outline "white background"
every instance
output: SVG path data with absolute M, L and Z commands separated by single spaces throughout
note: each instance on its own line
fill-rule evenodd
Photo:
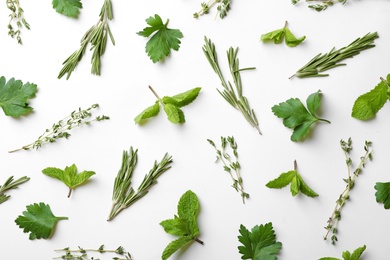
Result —
M 201 208 L 198 221 L 204 246 L 194 243 L 186 250 L 174 255 L 171 259 L 240 259 L 237 236 L 240 223 L 249 229 L 256 225 L 272 222 L 279 241 L 284 245 L 277 259 L 290 260 L 309 260 L 327 256 L 341 257 L 342 251 L 368 245 L 363 259 L 372 260 L 389 259 L 388 241 L 390 212 L 375 201 L 375 183 L 390 181 L 388 165 L 388 141 L 390 105 L 386 104 L 372 121 L 362 122 L 350 117 L 353 103 L 357 97 L 375 87 L 389 72 L 390 41 L 389 24 L 390 3 L 385 0 L 349 0 L 345 6 L 338 4 L 321 13 L 308 9 L 305 1 L 294 7 L 289 0 L 257 1 L 234 1 L 226 19 L 214 19 L 216 9 L 196 20 L 191 15 L 199 10 L 201 1 L 119 1 L 113 0 L 114 20 L 109 23 L 116 41 L 115 47 L 109 43 L 102 59 L 102 76 L 90 75 L 90 51 L 86 53 L 69 80 L 56 78 L 63 62 L 78 47 L 81 37 L 97 20 L 103 1 L 84 1 L 79 20 L 68 18 L 57 13 L 51 8 L 51 1 L 21 1 L 31 30 L 22 29 L 23 46 L 7 36 L 8 11 L 4 3 L 0 10 L 0 75 L 38 84 L 38 94 L 29 103 L 34 109 L 33 113 L 18 120 L 0 114 L 0 183 L 13 174 L 17 178 L 26 175 L 32 179 L 9 193 L 11 199 L 0 206 L 1 230 L 0 260 L 51 259 L 59 255 L 53 251 L 66 246 L 92 248 L 105 244 L 108 249 L 121 245 L 132 254 L 134 260 L 159 260 L 164 248 L 174 237 L 165 233 L 159 222 L 174 216 L 180 195 L 190 189 L 198 195 Z M 122 151 L 130 147 L 139 148 L 139 162 L 133 177 L 133 186 L 137 187 L 156 159 L 160 160 L 166 151 L 173 156 L 172 169 L 162 175 L 146 196 L 121 213 L 111 222 L 106 221 L 111 204 L 113 181 L 120 167 Z M 256 66 L 256 70 L 242 73 L 244 93 L 257 114 L 263 135 L 259 135 L 216 91 L 221 84 L 201 51 L 205 35 L 215 43 L 224 75 L 230 80 L 225 52 L 230 46 L 238 48 L 241 67 Z M 292 130 L 284 127 L 281 120 L 273 115 L 271 107 L 292 97 L 305 101 L 308 95 L 320 89 L 324 93 L 320 116 L 333 122 L 317 124 L 304 142 L 295 143 L 289 140 Z M 323 240 L 324 227 L 345 184 L 342 179 L 348 175 L 344 156 L 338 142 L 352 136 L 354 147 L 351 155 L 356 165 L 363 151 L 364 140 L 373 141 L 374 160 L 367 164 L 342 212 L 337 246 Z M 328 52 L 332 47 L 341 48 L 357 38 L 375 30 L 381 37 L 375 41 L 376 47 L 345 61 L 348 65 L 331 70 L 328 78 L 287 79 L 317 54 Z M 103 114 L 110 116 L 111 120 L 73 130 L 70 139 L 46 145 L 40 149 L 9 154 L 8 151 L 32 142 L 47 128 L 79 107 L 85 108 L 97 102 L 101 105 L 94 115 Z M 170 18 L 169 27 L 180 29 L 184 35 L 179 52 L 173 52 L 163 63 L 153 64 L 144 51 L 147 39 L 135 34 L 146 26 L 145 19 L 157 13 L 165 20 Z M 162 96 L 176 94 L 195 87 L 202 87 L 199 98 L 183 109 L 187 122 L 182 125 L 171 124 L 163 113 L 142 126 L 135 125 L 132 118 L 156 100 L 147 85 L 151 85 Z M 60 221 L 51 239 L 30 241 L 14 221 L 30 203 L 47 202 L 56 216 L 68 216 L 69 220 Z M 220 136 L 236 137 L 245 190 L 251 195 L 244 206 L 239 195 L 230 186 L 230 179 L 223 171 L 221 164 L 215 164 L 215 152 L 205 139 L 213 139 L 218 145 Z M 281 173 L 293 169 L 293 160 L 298 161 L 298 170 L 306 181 L 320 196 L 314 199 L 299 195 L 293 198 L 288 188 L 280 190 L 269 189 L 264 185 Z M 40 173 L 46 167 L 64 168 L 74 163 L 81 170 L 91 170 L 96 172 L 89 183 L 75 190 L 70 199 L 66 197 L 68 190 L 62 183 Z M 260 35 L 282 27 L 286 20 L 295 36 L 306 35 L 307 39 L 296 48 L 259 42 Z

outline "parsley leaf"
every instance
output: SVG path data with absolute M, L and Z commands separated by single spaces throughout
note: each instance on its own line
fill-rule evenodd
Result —
M 296 161 L 294 161 L 294 170 L 289 171 L 281 174 L 279 177 L 267 183 L 266 186 L 269 188 L 280 189 L 290 184 L 290 190 L 292 194 L 292 196 L 296 196 L 299 192 L 301 192 L 305 195 L 311 197 L 316 197 L 319 195 L 309 187 L 303 180 L 301 176 L 297 170 Z
M 384 182 L 386 183 L 378 182 L 377 182 L 374 187 L 377 190 L 375 194 L 376 198 L 376 201 L 379 203 L 383 203 L 385 209 L 389 209 L 390 207 L 390 182 Z
M 262 35 L 261 36 L 260 40 L 264 42 L 271 41 L 272 41 L 276 44 L 280 44 L 283 40 L 283 36 L 284 37 L 286 45 L 290 47 L 294 47 L 298 45 L 304 41 L 306 37 L 307 36 L 303 36 L 297 39 L 287 27 L 287 22 L 286 20 L 284 27 L 280 29 L 278 29 Z
M 354 250 L 355 251 L 351 254 L 348 250 L 343 252 L 342 254 L 343 260 L 359 260 L 361 256 L 365 250 L 366 249 L 366 245 L 363 246 L 358 248 Z M 323 257 L 318 260 L 340 260 L 342 259 L 331 257 Z
M 152 16 L 146 19 L 147 24 L 151 26 L 143 29 L 143 31 L 139 31 L 137 34 L 141 36 L 148 37 L 155 33 L 149 40 L 146 45 L 146 51 L 151 60 L 155 63 L 162 60 L 170 54 L 170 49 L 177 51 L 179 50 L 181 41 L 179 39 L 183 37 L 183 35 L 180 30 L 176 29 L 172 29 L 168 28 L 169 18 L 164 25 L 161 18 L 159 15 L 155 14 L 154 18 Z
M 266 223 L 268 224 L 253 227 L 250 232 L 245 226 L 241 225 L 239 230 L 240 236 L 238 236 L 238 240 L 243 246 L 238 246 L 239 252 L 242 256 L 241 259 L 264 260 L 277 260 L 276 254 L 278 254 L 282 247 L 282 243 L 276 241 L 276 237 L 275 233 L 273 229 L 272 223 Z
M 68 199 L 71 195 L 72 191 L 73 190 L 78 186 L 86 182 L 91 176 L 95 174 L 95 172 L 91 171 L 85 171 L 78 173 L 77 172 L 77 168 L 75 164 L 72 165 L 68 167 L 67 168 L 66 166 L 64 170 L 58 168 L 50 167 L 46 168 L 42 170 L 42 173 L 50 177 L 55 178 L 61 181 L 67 186 L 69 187 Z
M 387 77 L 387 80 L 382 79 L 380 83 L 373 89 L 366 93 L 358 97 L 353 106 L 352 111 L 352 117 L 362 120 L 367 120 L 372 119 L 381 108 L 382 108 L 389 98 L 389 86 L 388 81 L 390 78 L 390 73 Z
M 145 120 L 153 117 L 157 116 L 160 111 L 160 104 L 162 105 L 165 112 L 169 121 L 175 124 L 184 123 L 185 121 L 185 116 L 183 112 L 180 108 L 189 104 L 193 102 L 197 97 L 201 89 L 199 87 L 191 89 L 185 92 L 172 96 L 165 96 L 161 99 L 154 90 L 149 86 L 150 89 L 153 93 L 156 96 L 157 100 L 154 105 L 147 108 L 134 118 L 135 124 L 141 124 L 145 122 Z
M 196 241 L 202 244 L 204 243 L 197 238 L 200 232 L 197 223 L 197 216 L 199 212 L 199 202 L 197 197 L 195 193 L 189 190 L 181 196 L 178 205 L 178 214 L 173 217 L 175 218 L 162 221 L 160 224 L 164 229 L 166 233 L 174 235 L 179 236 L 179 238 L 171 242 L 164 250 L 162 254 L 162 259 L 165 260 L 167 259 L 178 250 L 186 245 L 191 242 Z
M 52 3 L 53 8 L 59 13 L 69 17 L 77 18 L 79 14 L 80 10 L 83 6 L 82 5 L 81 0 L 53 0 Z
M 18 118 L 31 112 L 32 108 L 28 106 L 28 99 L 34 98 L 37 91 L 37 85 L 28 82 L 24 84 L 22 81 L 11 78 L 7 83 L 5 77 L 0 77 L 0 106 L 3 110 L 6 116 L 10 116 L 16 118 Z
M 44 239 L 50 238 L 53 232 L 54 232 L 54 228 L 57 222 L 61 220 L 67 220 L 67 217 L 55 217 L 51 211 L 50 206 L 42 202 L 38 203 L 40 204 L 35 203 L 27 206 L 26 205 L 27 211 L 23 211 L 23 215 L 19 215 L 15 221 L 18 226 L 23 229 L 23 232 L 26 233 L 30 232 L 29 239 L 31 240 L 43 238 Z
M 295 130 L 291 136 L 291 140 L 294 142 L 304 140 L 310 131 L 312 124 L 318 121 L 322 121 L 330 123 L 330 121 L 316 117 L 316 113 L 321 103 L 321 93 L 319 89 L 317 92 L 313 93 L 308 97 L 306 101 L 308 110 L 305 108 L 301 101 L 297 98 L 292 98 L 286 101 L 272 107 L 272 111 L 276 117 L 283 118 L 283 123 L 285 126 Z

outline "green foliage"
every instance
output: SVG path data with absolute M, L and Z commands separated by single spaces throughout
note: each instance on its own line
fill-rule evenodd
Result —
M 306 0 L 306 2 L 311 2 L 309 3 L 315 2 L 319 2 L 316 4 L 309 4 L 308 7 L 318 12 L 326 10 L 329 6 L 333 6 L 336 3 L 340 3 L 344 4 L 348 1 L 346 0 Z M 301 1 L 299 0 L 291 0 L 292 4 L 296 4 Z
M 91 171 L 85 171 L 78 173 L 77 172 L 77 168 L 75 164 L 73 164 L 73 165 L 65 167 L 65 169 L 64 170 L 57 168 L 53 167 L 49 167 L 42 170 L 42 173 L 48 176 L 59 180 L 63 182 L 69 189 L 68 197 L 70 197 L 73 190 L 78 186 L 86 182 L 91 176 L 95 174 L 95 172 Z
M 291 136 L 291 140 L 295 142 L 299 141 L 304 140 L 310 131 L 312 124 L 318 121 L 322 121 L 331 123 L 327 120 L 316 117 L 316 112 L 321 104 L 321 93 L 319 89 L 317 92 L 313 93 L 306 99 L 307 109 L 304 106 L 301 101 L 297 98 L 292 98 L 286 101 L 272 107 L 272 111 L 278 118 L 283 118 L 283 124 L 287 127 L 294 130 Z
M 4 112 L 6 116 L 10 116 L 16 118 L 18 118 L 31 112 L 33 108 L 28 106 L 28 100 L 35 97 L 37 90 L 37 85 L 28 82 L 24 84 L 21 80 L 16 80 L 12 78 L 7 82 L 3 75 L 0 79 L 0 105 Z
M 383 203 L 385 209 L 389 209 L 390 207 L 390 182 L 377 182 L 374 187 L 377 190 L 375 194 L 376 198 L 376 201 L 379 203 Z
M 0 186 L 0 204 L 1 204 L 6 201 L 10 198 L 10 195 L 6 195 L 5 192 L 9 191 L 9 190 L 18 188 L 19 185 L 24 183 L 31 179 L 30 178 L 25 176 L 20 178 L 16 180 L 15 181 L 13 176 L 11 176 L 5 181 L 3 185 Z
M 362 120 L 368 120 L 374 118 L 377 113 L 384 105 L 388 101 L 389 97 L 389 93 L 390 87 L 389 82 L 390 78 L 390 74 L 387 75 L 387 80 L 381 78 L 381 81 L 375 88 L 364 94 L 358 97 L 353 106 L 352 111 L 352 117 Z
M 253 227 L 250 232 L 245 226 L 241 225 L 240 226 L 238 239 L 242 246 L 238 246 L 239 253 L 242 255 L 240 259 L 265 260 L 278 260 L 276 254 L 278 254 L 282 247 L 282 243 L 276 241 L 276 235 L 271 222 L 267 224 Z
M 199 211 L 199 202 L 197 197 L 195 193 L 189 190 L 181 196 L 179 201 L 177 209 L 178 213 L 174 217 L 173 219 L 163 220 L 160 224 L 164 229 L 166 233 L 174 235 L 179 237 L 179 238 L 171 242 L 164 250 L 162 254 L 162 259 L 164 260 L 168 259 L 171 255 L 191 242 L 196 241 L 202 244 L 204 243 L 198 239 L 200 232 L 197 223 L 197 218 Z
M 169 18 L 164 25 L 161 17 L 156 13 L 154 17 L 152 16 L 146 19 L 146 23 L 151 27 L 145 27 L 142 32 L 140 30 L 137 34 L 144 37 L 150 37 L 153 33 L 153 35 L 149 40 L 146 45 L 146 51 L 151 60 L 155 63 L 162 60 L 166 57 L 170 55 L 170 49 L 177 51 L 179 50 L 181 41 L 179 39 L 183 37 L 183 35 L 180 30 L 176 29 L 172 29 L 168 28 Z
M 276 44 L 280 44 L 283 40 L 283 37 L 285 40 L 285 44 L 290 47 L 295 47 L 301 43 L 305 40 L 306 36 L 303 36 L 299 38 L 296 38 L 292 33 L 287 26 L 287 22 L 286 20 L 284 27 L 280 29 L 275 30 L 262 35 L 261 36 L 260 40 L 264 42 L 271 41 L 272 41 Z
M 53 8 L 59 13 L 69 17 L 77 18 L 79 14 L 80 10 L 83 6 L 82 5 L 81 0 L 53 0 L 52 3 Z
M 210 0 L 206 3 L 207 2 L 202 2 L 201 5 L 201 10 L 193 14 L 193 17 L 196 18 L 205 14 L 208 14 L 210 9 L 217 4 L 217 12 L 216 17 L 218 14 L 221 19 L 222 19 L 227 16 L 228 13 L 230 9 L 231 1 L 232 0 Z
M 47 239 L 51 237 L 55 226 L 58 221 L 63 220 L 67 220 L 67 217 L 58 217 L 54 216 L 50 208 L 50 206 L 42 202 L 38 203 L 40 204 L 35 203 L 27 206 L 26 205 L 27 211 L 23 211 L 23 215 L 19 215 L 15 221 L 18 226 L 22 229 L 24 233 L 30 232 L 29 238 L 30 240 L 39 239 L 44 238 L 42 239 Z
M 319 195 L 309 187 L 303 180 L 301 176 L 297 170 L 296 163 L 296 161 L 294 161 L 294 170 L 289 171 L 281 174 L 280 175 L 279 177 L 267 183 L 266 186 L 269 188 L 280 189 L 290 184 L 290 190 L 292 194 L 292 196 L 295 196 L 300 192 L 309 197 L 316 197 Z
M 10 17 L 8 25 L 8 35 L 14 39 L 16 35 L 16 37 L 18 44 L 22 44 L 22 40 L 20 34 L 23 27 L 23 25 L 26 29 L 30 29 L 30 26 L 24 17 L 24 11 L 21 7 L 19 1 L 20 0 L 6 0 L 6 5 L 10 12 L 9 17 Z
M 149 86 L 150 89 L 153 93 L 156 96 L 157 100 L 154 105 L 147 108 L 134 118 L 136 124 L 144 123 L 148 119 L 157 116 L 160 110 L 160 104 L 162 105 L 165 112 L 169 121 L 175 124 L 184 123 L 185 121 L 185 117 L 183 112 L 180 108 L 189 104 L 194 101 L 197 97 L 201 89 L 199 87 L 191 89 L 185 92 L 178 94 L 174 96 L 165 96 L 161 99 L 154 90 Z
M 94 252 L 102 254 L 107 253 L 105 254 L 111 253 L 116 254 L 122 256 L 121 258 L 118 257 L 114 257 L 111 259 L 116 260 L 132 260 L 130 253 L 125 251 L 123 247 L 121 246 L 115 249 L 105 249 L 104 245 L 101 245 L 99 248 L 95 249 L 86 249 L 79 246 L 78 245 L 78 249 L 71 249 L 68 247 L 61 249 L 54 250 L 57 252 L 64 252 L 65 254 L 61 256 L 52 259 L 59 259 L 80 260 L 98 260 L 101 258 L 96 258 L 88 256 L 89 252 Z
M 348 251 L 349 250 L 343 252 L 342 255 L 343 260 L 359 260 L 361 256 L 365 250 L 366 249 L 366 245 L 363 246 L 358 248 L 354 250 L 352 254 Z M 318 260 L 340 260 L 342 259 L 331 257 L 323 257 Z

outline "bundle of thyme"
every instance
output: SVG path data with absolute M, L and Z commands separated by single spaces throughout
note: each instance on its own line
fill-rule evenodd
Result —
M 1 204 L 9 199 L 10 195 L 6 195 L 5 192 L 7 192 L 9 190 L 18 188 L 19 185 L 24 183 L 31 179 L 30 178 L 26 176 L 20 178 L 14 181 L 14 177 L 12 176 L 8 178 L 2 186 L 0 186 L 0 204 Z
M 229 65 L 230 72 L 232 76 L 235 87 L 234 90 L 230 81 L 226 81 L 219 66 L 218 61 L 217 54 L 215 50 L 215 45 L 210 40 L 205 37 L 205 44 L 202 49 L 206 57 L 214 71 L 218 76 L 224 89 L 221 92 L 218 88 L 217 90 L 228 103 L 236 109 L 240 111 L 247 121 L 261 134 L 257 118 L 253 109 L 250 108 L 249 103 L 247 99 L 243 94 L 240 72 L 246 70 L 251 70 L 255 69 L 254 67 L 239 69 L 239 61 L 237 57 L 238 48 L 234 49 L 231 46 L 227 52 L 227 56 Z
M 327 231 L 324 237 L 326 241 L 331 232 L 331 243 L 334 245 L 338 240 L 337 236 L 338 230 L 337 226 L 341 218 L 341 211 L 349 197 L 349 193 L 353 188 L 355 184 L 356 178 L 361 174 L 362 170 L 365 166 L 365 164 L 368 160 L 372 160 L 372 151 L 370 147 L 372 143 L 370 141 L 366 141 L 364 146 L 365 154 L 360 158 L 360 162 L 357 168 L 352 172 L 352 160 L 349 155 L 352 149 L 352 141 L 350 137 L 347 141 L 341 140 L 340 145 L 343 151 L 346 158 L 346 163 L 348 170 L 348 175 L 347 179 L 342 179 L 347 183 L 346 187 L 340 195 L 336 202 L 336 205 L 330 217 L 327 222 L 327 226 L 325 228 Z
M 305 65 L 301 68 L 293 75 L 289 78 L 291 79 L 295 76 L 299 78 L 316 77 L 322 77 L 330 75 L 328 74 L 320 74 L 321 72 L 340 66 L 347 65 L 344 63 L 338 63 L 347 58 L 352 58 L 353 56 L 358 55 L 361 51 L 375 47 L 373 43 L 375 39 L 379 37 L 376 31 L 373 33 L 369 33 L 362 37 L 357 39 L 347 46 L 337 50 L 333 47 L 329 53 L 324 54 L 320 53 L 312 59 Z
M 110 212 L 107 221 L 110 221 L 122 211 L 130 206 L 135 202 L 147 194 L 149 190 L 153 185 L 157 183 L 157 178 L 161 175 L 166 171 L 171 168 L 170 164 L 172 163 L 172 157 L 166 153 L 160 162 L 155 161 L 153 167 L 149 172 L 144 178 L 142 182 L 136 192 L 131 185 L 133 172 L 137 163 L 137 154 L 138 150 L 134 150 L 131 146 L 129 151 L 123 151 L 122 160 L 122 164 L 120 169 L 115 179 L 114 184 L 112 199 L 112 204 Z
M 64 252 L 65 254 L 61 256 L 53 258 L 54 259 L 58 259 L 79 260 L 100 260 L 97 258 L 91 257 L 91 259 L 88 255 L 88 252 L 105 253 L 112 253 L 123 256 L 121 257 L 114 257 L 111 259 L 116 260 L 132 260 L 130 253 L 125 251 L 123 247 L 121 246 L 114 250 L 110 250 L 104 249 L 104 245 L 102 245 L 97 249 L 87 249 L 81 248 L 79 245 L 78 249 L 71 249 L 68 247 L 61 249 L 54 250 L 57 252 Z
M 201 10 L 193 14 L 193 17 L 196 18 L 205 14 L 208 14 L 210 9 L 215 5 L 218 4 L 216 16 L 218 16 L 222 19 L 225 17 L 230 9 L 231 0 L 210 0 L 206 3 L 207 2 L 202 2 L 201 5 Z
M 346 0 L 306 0 L 306 2 L 320 2 L 317 4 L 310 4 L 308 7 L 319 12 L 322 11 L 326 10 L 329 6 L 333 6 L 336 3 L 342 3 L 343 5 L 348 1 Z M 296 4 L 301 1 L 299 0 L 291 0 L 292 4 Z
M 99 21 L 89 29 L 84 35 L 81 40 L 81 44 L 80 49 L 76 51 L 67 58 L 63 63 L 63 67 L 59 73 L 58 77 L 59 79 L 66 74 L 68 79 L 83 56 L 89 43 L 92 45 L 91 49 L 93 52 L 91 62 L 92 66 L 91 73 L 96 75 L 100 75 L 100 61 L 101 57 L 104 53 L 107 45 L 107 35 L 109 36 L 111 41 L 114 46 L 115 42 L 109 26 L 108 21 L 113 19 L 113 14 L 112 9 L 111 0 L 104 0 L 104 3 L 101 9 Z
M 51 129 L 46 129 L 44 133 L 40 136 L 39 136 L 37 140 L 16 150 L 9 151 L 10 153 L 15 152 L 22 150 L 28 150 L 32 148 L 37 150 L 43 145 L 47 143 L 51 143 L 55 142 L 59 139 L 63 138 L 67 139 L 72 135 L 68 132 L 72 129 L 83 125 L 88 125 L 95 121 L 99 121 L 108 120 L 110 117 L 103 115 L 97 116 L 93 119 L 89 119 L 92 115 L 91 110 L 99 107 L 99 104 L 93 104 L 92 106 L 84 110 L 80 109 L 74 111 L 68 116 L 59 121 L 52 126 Z
M 11 12 L 9 16 L 10 18 L 8 25 L 8 35 L 12 37 L 13 39 L 16 35 L 17 42 L 22 45 L 22 41 L 20 35 L 21 31 L 20 31 L 23 27 L 23 26 L 28 29 L 30 29 L 30 25 L 27 22 L 24 17 L 24 10 L 20 7 L 19 0 L 6 0 L 6 3 L 7 7 L 10 11 Z M 17 29 L 15 31 L 14 27 L 16 25 Z

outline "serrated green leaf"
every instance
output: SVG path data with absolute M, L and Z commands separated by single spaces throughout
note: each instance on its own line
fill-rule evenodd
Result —
M 266 185 L 269 188 L 275 188 L 279 189 L 284 187 L 291 183 L 292 179 L 295 177 L 296 173 L 296 171 L 290 171 L 280 174 L 280 176 L 273 180 L 268 182 Z
M 364 251 L 365 251 L 366 247 L 365 245 L 363 246 L 358 248 L 354 250 L 354 251 L 352 254 L 347 250 L 342 253 L 343 260 L 359 260 Z M 341 260 L 340 258 L 328 257 L 323 257 L 318 260 Z
M 383 203 L 385 209 L 389 209 L 390 207 L 390 182 L 384 182 L 386 183 L 378 182 L 377 182 L 374 187 L 377 190 L 375 194 L 376 198 L 376 201 L 379 203 Z
M 0 104 L 6 116 L 10 116 L 15 118 L 19 118 L 21 116 L 26 115 L 32 111 L 32 108 L 28 106 L 28 100 L 35 97 L 37 90 L 37 85 L 28 82 L 24 84 L 20 80 L 16 80 L 12 77 L 7 83 L 5 77 L 0 77 Z
M 285 31 L 285 42 L 287 46 L 291 47 L 295 47 L 301 43 L 305 40 L 306 36 L 303 36 L 299 38 L 296 38 L 286 26 Z
M 43 238 L 44 239 L 50 238 L 55 226 L 58 221 L 68 219 L 67 217 L 58 217 L 54 216 L 51 210 L 49 205 L 40 202 L 39 204 L 35 203 L 27 206 L 26 205 L 27 211 L 23 211 L 23 215 L 19 215 L 15 221 L 16 224 L 21 228 L 22 228 L 24 233 L 30 232 L 29 238 L 30 240 Z
M 174 219 L 170 219 L 162 221 L 160 224 L 164 228 L 165 232 L 174 235 L 181 236 L 185 236 L 189 234 L 190 233 L 188 229 L 186 220 L 175 216 Z
M 190 190 L 187 191 L 187 192 L 183 194 L 179 201 L 177 211 L 178 209 L 178 217 L 187 221 L 190 234 L 194 235 L 196 236 L 199 232 L 198 226 L 197 226 L 196 222 L 196 218 L 199 212 L 199 202 L 197 197 L 195 193 Z
M 376 114 L 384 105 L 388 99 L 388 87 L 386 83 L 382 81 L 375 88 L 364 94 L 358 97 L 354 103 L 352 110 L 352 117 L 362 120 L 368 120 L 373 118 Z
M 310 131 L 311 127 L 312 124 L 318 120 L 312 120 L 310 121 L 305 122 L 295 128 L 294 129 L 293 133 L 291 136 L 291 141 L 297 142 L 305 139 L 308 135 Z
M 168 245 L 164 250 L 162 254 L 162 260 L 166 260 L 167 259 L 178 250 L 183 247 L 187 244 L 192 241 L 192 238 L 189 236 L 182 236 L 168 244 Z
M 299 177 L 300 183 L 300 191 L 305 195 L 309 197 L 315 197 L 319 196 L 316 192 L 309 187 L 303 180 L 300 174 L 298 172 L 297 177 L 298 179 Z
M 164 106 L 164 110 L 166 114 L 169 121 L 176 124 L 185 122 L 185 119 L 184 114 L 180 108 L 175 106 L 176 105 L 169 104 L 165 104 Z
M 240 258 L 245 259 L 251 259 L 253 255 L 254 257 L 254 252 L 255 248 L 253 248 L 252 242 L 250 236 L 250 232 L 246 227 L 241 224 L 240 226 L 239 233 L 241 234 L 238 238 L 239 242 L 244 246 L 238 246 L 239 252 L 243 256 Z
M 292 194 L 292 196 L 296 196 L 299 192 L 301 183 L 300 184 L 300 179 L 295 176 L 292 180 L 291 182 L 290 189 L 290 190 Z
M 351 256 L 351 260 L 359 260 L 361 256 L 365 250 L 366 249 L 366 245 L 363 246 L 358 248 L 354 250 L 354 251 Z
M 320 260 L 341 260 L 339 258 L 329 257 L 324 257 L 322 258 L 318 259 Z
M 83 6 L 82 5 L 81 0 L 53 0 L 52 3 L 53 8 L 59 13 L 69 17 L 77 18 L 80 12 L 80 10 Z
M 282 247 L 282 243 L 278 242 L 275 242 L 277 243 L 264 247 L 260 248 L 260 249 L 255 251 L 254 258 L 252 259 L 257 260 L 277 260 L 277 258 L 274 254 L 278 254 Z
M 197 87 L 171 97 L 166 96 L 162 98 L 163 103 L 166 104 L 172 104 L 178 107 L 182 107 L 187 105 L 193 102 L 197 97 L 202 88 L 198 87 Z
M 138 124 L 142 122 L 146 119 L 157 116 L 160 110 L 160 106 L 158 101 L 156 101 L 154 105 L 147 108 L 134 118 L 135 123 Z
M 285 34 L 285 28 L 283 28 L 281 29 L 275 30 L 262 35 L 261 36 L 260 40 L 264 42 L 267 41 L 272 41 L 276 44 L 278 44 L 282 42 Z
M 317 111 L 321 104 L 321 95 L 322 95 L 320 90 L 318 90 L 318 91 L 309 95 L 306 101 L 306 104 L 309 112 L 314 116 L 316 115 L 316 111 Z

